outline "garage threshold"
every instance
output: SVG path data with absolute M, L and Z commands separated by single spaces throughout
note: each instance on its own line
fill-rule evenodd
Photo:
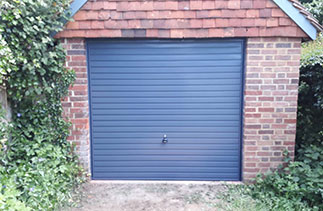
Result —
M 163 181 L 143 180 L 91 180 L 88 182 L 95 184 L 140 184 L 172 184 L 191 185 L 240 185 L 245 184 L 241 181 L 166 181 L 168 180 Z

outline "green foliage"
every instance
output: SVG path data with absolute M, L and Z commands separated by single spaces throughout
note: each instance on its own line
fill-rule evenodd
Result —
M 2 0 L 0 4 L 0 67 L 2 78 L 4 78 L 9 100 L 12 108 L 12 123 L 0 134 L 3 142 L 0 152 L 0 185 L 3 187 L 0 192 L 0 200 L 7 201 L 5 209 L 12 210 L 19 209 L 9 205 L 14 204 L 21 207 L 27 206 L 32 209 L 43 210 L 55 210 L 59 204 L 67 201 L 73 188 L 82 181 L 81 171 L 71 145 L 66 139 L 69 133 L 70 124 L 62 118 L 62 110 L 61 99 L 67 94 L 69 86 L 74 82 L 74 72 L 69 70 L 64 67 L 66 55 L 60 43 L 52 37 L 53 33 L 62 29 L 63 25 L 62 20 L 68 17 L 66 12 L 69 5 L 69 0 Z M 6 57 L 7 53 L 12 56 Z
M 16 189 L 15 184 L 11 179 L 9 182 L 8 180 L 5 186 L 0 186 L 0 210 L 4 210 L 21 211 L 30 211 L 33 210 L 29 207 L 25 207 L 27 206 L 22 202 L 18 200 L 19 195 L 20 197 L 21 192 Z
M 229 185 L 228 187 L 228 191 L 224 192 L 218 196 L 219 201 L 216 205 L 216 210 L 225 211 L 266 211 L 271 210 L 269 206 L 261 201 L 253 198 L 247 192 L 251 190 L 246 187 L 247 186 L 241 185 Z
M 322 149 L 323 135 L 323 129 L 322 125 L 323 119 L 323 36 L 321 35 L 316 41 L 307 43 L 303 45 L 302 51 L 300 75 L 300 82 L 298 104 L 298 113 L 297 134 L 296 139 L 297 159 L 301 160 L 305 159 L 303 155 L 305 151 L 316 146 Z
M 303 0 L 302 2 L 304 6 L 308 9 L 309 12 L 313 14 L 314 17 L 318 20 L 320 24 L 323 24 L 323 1 L 321 0 Z

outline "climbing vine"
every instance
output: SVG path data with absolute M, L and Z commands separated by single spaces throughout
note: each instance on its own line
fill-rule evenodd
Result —
M 1 161 L 0 166 L 0 203 L 2 198 L 9 200 L 16 200 L 25 205 L 25 209 L 49 210 L 56 209 L 58 204 L 64 202 L 69 198 L 71 190 L 80 182 L 80 170 L 71 145 L 67 140 L 69 124 L 62 116 L 63 111 L 61 103 L 62 98 L 68 93 L 68 89 L 75 79 L 74 72 L 65 68 L 64 65 L 66 56 L 63 48 L 59 41 L 53 38 L 54 34 L 63 28 L 64 20 L 68 19 L 68 12 L 69 0 L 2 0 L 0 4 L 0 72 L 2 81 L 5 85 L 12 110 L 12 121 L 2 135 L 4 141 L 0 150 Z M 2 209 L 16 210 L 11 207 Z

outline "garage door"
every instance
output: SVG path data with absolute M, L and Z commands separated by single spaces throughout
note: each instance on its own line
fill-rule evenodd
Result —
M 243 56 L 243 40 L 87 40 L 88 56 L 91 127 L 92 175 L 93 179 L 142 180 L 240 180 L 241 123 Z

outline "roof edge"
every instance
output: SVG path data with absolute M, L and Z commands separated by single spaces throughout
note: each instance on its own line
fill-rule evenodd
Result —
M 76 13 L 80 10 L 83 5 L 88 1 L 86 0 L 75 0 L 71 3 L 70 8 L 71 16 L 72 18 L 75 14 Z
M 318 31 L 313 25 L 298 9 L 294 7 L 293 3 L 287 0 L 273 0 L 294 22 L 313 40 L 315 40 L 317 35 Z

